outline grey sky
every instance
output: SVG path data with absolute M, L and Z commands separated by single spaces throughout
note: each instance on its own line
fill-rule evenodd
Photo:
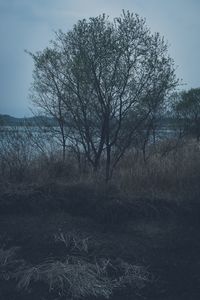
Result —
M 32 71 L 33 67 L 31 58 L 23 51 L 26 49 L 32 52 L 44 49 L 54 37 L 53 31 L 60 29 L 67 31 L 80 19 L 98 15 L 104 12 L 112 18 L 120 15 L 123 9 L 138 13 L 141 16 L 146 18 L 147 23 L 153 32 L 156 31 L 160 32 L 170 44 L 170 54 L 174 59 L 177 66 L 177 75 L 186 84 L 185 89 L 200 87 L 200 0 L 97 0 L 8 0 L 0 0 L 0 36 L 1 40 L 0 51 L 0 114 L 9 114 L 20 117 L 30 115 L 29 107 L 28 92 L 32 79 Z

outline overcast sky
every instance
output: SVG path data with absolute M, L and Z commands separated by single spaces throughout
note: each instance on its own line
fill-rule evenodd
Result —
M 141 17 L 145 17 L 148 25 L 153 32 L 157 31 L 161 33 L 170 44 L 170 54 L 174 59 L 177 66 L 177 76 L 183 79 L 185 89 L 200 87 L 200 0 L 103 0 L 99 1 L 95 0 L 0 0 L 0 105 L 0 114 L 8 114 L 19 117 L 27 116 L 31 114 L 29 110 L 30 102 L 28 98 L 29 90 L 32 79 L 33 64 L 31 58 L 23 51 L 26 49 L 32 52 L 44 49 L 54 37 L 54 31 L 60 29 L 67 31 L 80 19 L 98 15 L 102 13 L 106 13 L 112 18 L 119 16 L 123 9 L 138 13 Z

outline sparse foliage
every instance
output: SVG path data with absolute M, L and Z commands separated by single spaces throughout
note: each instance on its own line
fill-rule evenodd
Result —
M 68 33 L 58 32 L 55 42 L 43 51 L 32 55 L 35 63 L 34 78 L 32 99 L 34 104 L 48 114 L 54 117 L 58 122 L 64 145 L 66 140 L 69 145 L 80 152 L 84 152 L 87 159 L 96 172 L 100 167 L 100 161 L 105 165 L 105 179 L 109 181 L 115 167 L 128 148 L 133 144 L 134 136 L 138 128 L 143 128 L 144 122 L 155 119 L 156 114 L 162 105 L 168 92 L 176 86 L 177 82 L 174 72 L 173 60 L 167 55 L 168 46 L 158 33 L 152 35 L 145 24 L 145 20 L 129 12 L 123 12 L 122 16 L 110 22 L 105 15 L 80 21 Z

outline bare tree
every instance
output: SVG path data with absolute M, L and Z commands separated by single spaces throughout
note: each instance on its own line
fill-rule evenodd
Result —
M 52 114 L 52 107 L 56 106 L 56 111 L 59 111 L 58 107 L 62 107 L 62 114 L 67 131 L 68 142 L 77 145 L 84 153 L 96 172 L 99 168 L 102 161 L 105 166 L 105 179 L 109 181 L 115 167 L 128 148 L 132 145 L 135 133 L 160 109 L 168 92 L 178 84 L 175 76 L 173 60 L 167 55 L 168 47 L 158 33 L 152 34 L 145 24 L 145 20 L 128 12 L 123 12 L 122 16 L 111 22 L 105 15 L 80 21 L 68 33 L 58 32 L 55 41 L 51 47 L 33 55 L 35 63 L 34 83 L 35 103 Z

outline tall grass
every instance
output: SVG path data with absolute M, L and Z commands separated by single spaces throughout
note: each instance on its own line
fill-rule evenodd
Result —
M 155 145 L 148 145 L 146 149 L 146 156 L 144 161 L 143 152 L 139 148 L 130 150 L 123 158 L 115 170 L 114 175 L 109 185 L 112 185 L 129 197 L 142 197 L 174 199 L 195 199 L 198 195 L 200 191 L 199 185 L 200 173 L 200 150 L 198 142 L 188 138 L 187 140 L 168 139 L 161 141 L 157 141 Z M 81 169 L 72 152 L 68 151 L 66 155 L 66 160 L 62 162 L 62 156 L 60 152 L 55 150 L 46 150 L 41 143 L 39 149 L 35 149 L 36 142 L 22 134 L 17 130 L 12 130 L 8 132 L 4 132 L 4 137 L 0 139 L 0 182 L 13 182 L 46 184 L 57 181 L 69 184 L 73 183 L 81 183 L 91 187 L 98 186 L 104 188 L 103 177 L 100 170 L 95 176 L 92 172 L 88 165 Z M 40 142 L 39 136 L 35 141 Z
M 183 142 L 176 148 L 165 154 L 165 142 L 161 142 L 155 149 L 149 149 L 150 153 L 148 160 L 144 161 L 141 153 L 137 154 L 131 153 L 122 160 L 115 174 L 114 182 L 126 193 L 141 197 L 175 199 L 179 200 L 192 199 L 194 200 L 198 195 L 200 191 L 199 180 L 200 182 L 200 149 L 198 143 L 192 140 Z

